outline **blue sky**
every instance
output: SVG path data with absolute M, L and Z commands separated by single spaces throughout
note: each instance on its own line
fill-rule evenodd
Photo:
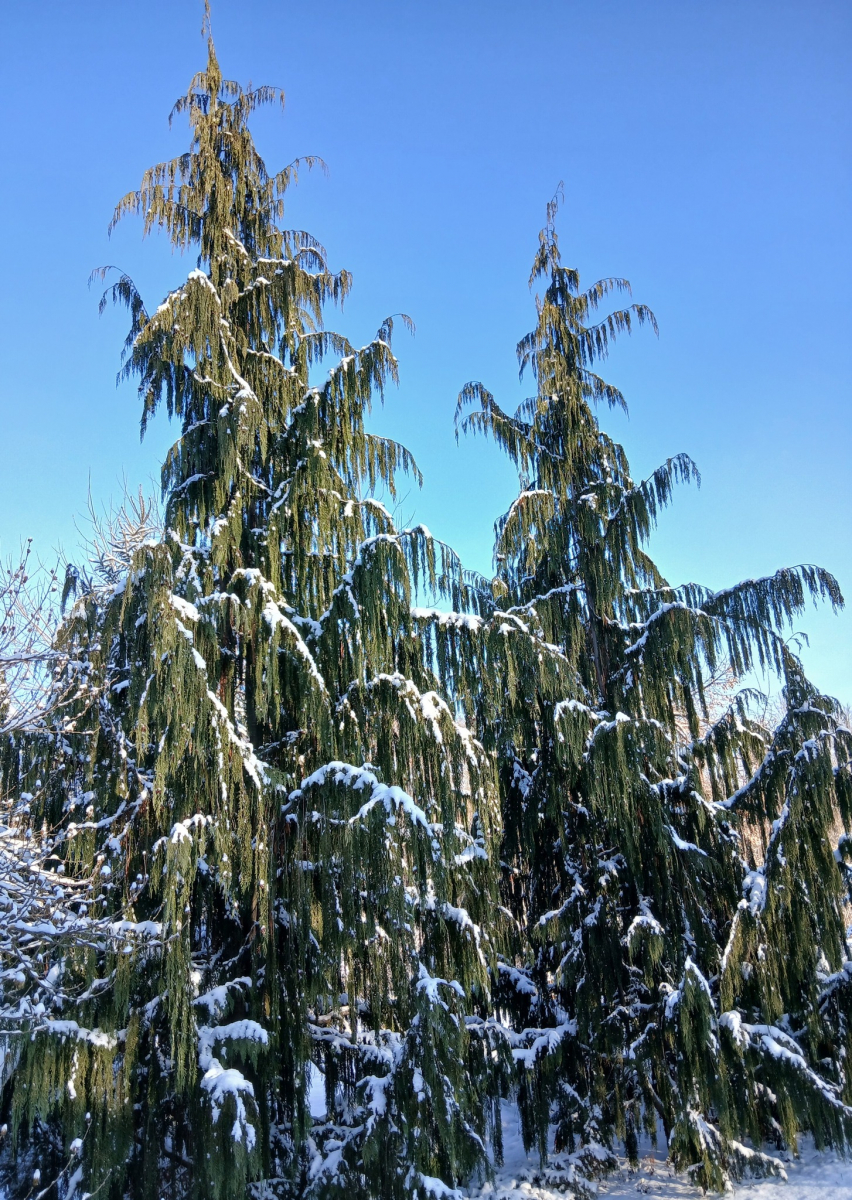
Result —
M 818 562 L 834 572 L 852 602 L 852 451 L 849 222 L 852 8 L 846 0 L 707 0 L 506 0 L 347 0 L 214 0 L 213 28 L 225 73 L 285 88 L 288 111 L 259 115 L 255 135 L 271 167 L 312 152 L 326 159 L 331 174 L 305 176 L 290 201 L 289 223 L 310 229 L 355 276 L 355 294 L 335 324 L 360 345 L 388 313 L 406 311 L 418 325 L 415 339 L 398 338 L 402 386 L 374 416 L 373 426 L 408 443 L 427 479 L 402 508 L 453 544 L 472 567 L 489 568 L 492 521 L 513 495 L 513 475 L 492 445 L 454 440 L 452 417 L 457 392 L 468 379 L 481 379 L 507 407 L 527 394 L 517 378 L 513 346 L 534 319 L 526 281 L 546 202 L 563 179 L 566 197 L 558 224 L 565 258 L 588 279 L 623 274 L 660 320 L 660 338 L 644 330 L 621 343 L 603 372 L 626 391 L 631 418 L 604 414 L 604 425 L 624 442 L 637 477 L 674 452 L 689 451 L 703 472 L 703 488 L 681 490 L 651 548 L 672 582 L 695 578 L 715 588 L 796 562 Z M 186 126 L 167 127 L 168 109 L 204 59 L 198 0 L 76 0 L 75 4 L 44 2 L 0 6 L 0 42 L 5 83 L 3 171 L 0 210 L 4 240 L 0 314 L 0 550 L 30 535 L 44 555 L 60 542 L 72 554 L 89 484 L 99 501 L 119 492 L 122 473 L 132 483 L 156 477 L 170 433 L 159 417 L 140 448 L 134 387 L 115 385 L 124 314 L 97 315 L 97 294 L 85 285 L 91 268 L 111 261 L 131 273 L 153 303 L 190 268 L 130 222 L 106 239 L 113 205 L 149 165 L 186 147 Z M 811 613 L 799 623 L 812 639 L 804 657 L 818 685 L 852 701 L 852 614 Z

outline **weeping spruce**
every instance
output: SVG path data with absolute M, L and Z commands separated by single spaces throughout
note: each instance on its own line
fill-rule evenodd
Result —
M 401 475 L 420 478 L 407 449 L 366 431 L 370 406 L 397 377 L 390 317 L 361 349 L 324 324 L 352 286 L 310 235 L 284 228 L 284 200 L 300 163 L 270 176 L 248 133 L 251 112 L 283 98 L 270 87 L 247 92 L 222 76 L 210 39 L 207 65 L 174 108 L 192 129 L 189 152 L 150 170 L 116 208 L 197 260 L 185 281 L 150 311 L 128 276 L 104 276 L 131 316 L 122 373 L 138 380 L 143 426 L 163 406 L 180 433 L 163 466 L 164 532 L 134 549 L 119 583 L 69 570 L 55 689 L 63 704 L 41 732 L 3 747 L 3 787 L 19 791 L 77 925 L 34 981 L 3 971 L 6 1041 L 4 1170 L 13 1195 L 28 1195 L 35 1165 L 62 1197 L 90 1193 L 117 1200 L 462 1196 L 487 1181 L 501 1158 L 501 1118 L 517 1104 L 525 1142 L 552 1183 L 578 1191 L 623 1148 L 635 1160 L 640 1136 L 664 1131 L 675 1164 L 711 1188 L 745 1172 L 778 1170 L 772 1147 L 794 1149 L 801 1132 L 843 1150 L 852 1134 L 852 957 L 846 937 L 852 868 L 851 736 L 789 648 L 786 629 L 811 597 L 843 603 L 834 579 L 810 566 L 718 591 L 666 583 L 645 549 L 659 510 L 697 470 L 683 454 L 635 484 L 623 450 L 599 428 L 595 406 L 624 402 L 593 370 L 615 336 L 654 317 L 636 304 L 597 320 L 595 309 L 626 282 L 606 279 L 587 291 L 560 259 L 551 205 L 532 272 L 543 288 L 534 329 L 518 347 L 537 392 L 510 416 L 479 383 L 466 386 L 458 404 L 463 430 L 492 437 L 518 468 L 521 493 L 496 526 L 494 580 L 475 577 L 424 527 L 399 529 L 387 507 Z M 708 702 L 708 683 L 721 669 L 738 678 L 765 666 L 781 674 L 787 711 L 773 732 L 755 718 L 746 689 L 721 713 Z
M 487 1029 L 469 1033 L 464 1019 L 487 1007 L 493 954 L 485 920 L 495 904 L 499 800 L 494 767 L 437 674 L 411 611 L 418 588 L 459 609 L 471 607 L 470 589 L 455 557 L 423 528 L 398 530 L 379 495 L 394 496 L 399 472 L 418 473 L 406 449 L 365 431 L 365 415 L 396 372 L 390 318 L 360 350 L 324 326 L 324 312 L 346 298 L 351 277 L 329 271 L 324 250 L 310 235 L 281 229 L 285 194 L 298 166 L 269 175 L 247 129 L 252 111 L 281 97 L 268 87 L 248 92 L 222 77 L 211 40 L 207 65 L 174 108 L 192 127 L 190 151 L 150 170 L 116 208 L 115 221 L 134 214 L 198 260 L 185 281 L 150 312 L 127 276 L 117 277 L 110 291 L 132 314 L 124 373 L 138 378 L 145 422 L 163 406 L 181 431 L 164 464 L 165 535 L 140 548 L 118 587 L 78 587 L 60 633 L 80 685 L 57 730 L 23 755 L 21 783 L 30 789 L 35 822 L 55 831 L 56 858 L 82 879 L 94 877 L 92 934 L 62 960 L 54 1001 L 34 1013 L 11 1093 L 11 1131 L 18 1163 L 38 1161 L 44 1181 L 61 1170 L 74 1140 L 85 1191 L 112 1197 L 357 1196 L 424 1197 L 487 1170 L 485 1147 L 498 1093 Z M 324 1080 L 324 1114 L 310 1116 L 309 1088 Z
M 800 566 L 715 593 L 696 584 L 671 586 L 645 550 L 658 513 L 677 484 L 699 479 L 691 459 L 679 453 L 638 484 L 631 478 L 624 450 L 599 428 L 595 405 L 624 406 L 623 396 L 593 371 L 618 334 L 655 321 L 646 306 L 632 304 L 598 319 L 596 309 L 611 293 L 630 292 L 626 280 L 605 279 L 582 291 L 577 272 L 561 265 L 553 202 L 529 280 L 541 286 L 535 329 L 517 345 L 521 372 L 532 375 L 537 392 L 510 416 L 481 384 L 468 384 L 458 400 L 464 431 L 491 436 L 519 470 L 521 492 L 496 527 L 494 593 L 503 608 L 548 646 L 563 668 L 559 690 L 508 691 L 502 710 L 488 716 L 501 781 L 503 904 L 512 915 L 511 952 L 501 949 L 492 1002 L 512 1029 L 524 1138 L 546 1155 L 549 1137 L 565 1165 L 604 1166 L 619 1143 L 635 1161 L 642 1131 L 654 1138 L 662 1125 L 674 1165 L 705 1187 L 722 1189 L 730 1177 L 781 1170 L 764 1146 L 794 1149 L 803 1130 L 820 1146 L 848 1147 L 852 1124 L 852 947 L 848 941 L 852 734 L 842 726 L 837 704 L 810 685 L 784 634 L 810 597 L 843 604 L 835 579 L 818 567 Z M 719 712 L 709 702 L 707 685 L 723 669 L 738 679 L 756 669 L 779 674 L 787 713 L 773 732 L 754 719 L 745 687 Z

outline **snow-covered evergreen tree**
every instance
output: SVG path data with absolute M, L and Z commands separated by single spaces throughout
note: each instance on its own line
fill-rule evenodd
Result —
M 403 447 L 364 430 L 370 403 L 396 375 L 390 318 L 360 350 L 323 326 L 324 308 L 345 298 L 351 278 L 328 270 L 324 249 L 308 234 L 282 230 L 284 196 L 299 164 L 269 175 L 246 124 L 256 107 L 282 98 L 273 88 L 245 91 L 221 75 L 211 38 L 207 65 L 174 108 L 193 130 L 190 151 L 149 171 L 115 211 L 164 232 L 176 250 L 197 252 L 197 268 L 151 312 L 125 274 L 110 289 L 131 311 L 125 373 L 139 378 L 144 424 L 163 405 L 181 429 L 163 467 L 165 533 L 143 542 L 113 580 L 68 574 L 69 611 L 58 636 L 67 666 L 59 683 L 70 696 L 60 726 L 28 743 L 16 757 L 17 786 L 28 789 L 34 825 L 50 830 L 56 864 L 84 886 L 79 913 L 97 919 L 99 934 L 66 948 L 54 966 L 50 992 L 20 1011 L 28 1029 L 7 1101 L 16 1186 L 28 1192 L 32 1168 L 105 1197 L 365 1196 L 418 1197 L 445 1193 L 484 1165 L 502 1057 L 491 1054 L 487 1004 L 494 950 L 486 926 L 497 905 L 498 786 L 493 764 L 464 722 L 452 688 L 453 664 L 436 664 L 428 625 L 412 611 L 418 590 L 463 611 L 477 601 L 454 555 L 421 527 L 399 531 L 381 500 L 415 464 Z M 308 1103 L 323 1080 L 325 1105 Z
M 38 897 L 22 922 L 0 925 L 0 1016 L 7 1039 L 3 1161 L 13 1195 L 56 1180 L 63 1200 L 84 1191 L 123 1200 L 193 1197 L 458 1197 L 500 1157 L 500 1098 L 517 1097 L 527 1140 L 565 1185 L 605 1168 L 620 1139 L 633 1157 L 639 1131 L 663 1125 L 676 1163 L 714 1187 L 747 1168 L 774 1169 L 761 1147 L 811 1130 L 819 1144 L 846 1145 L 852 1131 L 852 958 L 843 919 L 852 894 L 852 741 L 832 700 L 817 694 L 782 635 L 810 596 L 843 603 L 835 581 L 818 567 L 795 568 L 720 592 L 666 583 L 645 550 L 659 509 L 696 469 L 682 454 L 636 485 L 622 448 L 600 430 L 593 405 L 624 400 L 591 369 L 617 334 L 654 317 L 639 305 L 594 322 L 594 309 L 625 282 L 607 279 L 583 293 L 576 273 L 561 266 L 551 207 L 532 273 L 546 283 L 535 329 L 518 348 L 538 390 L 512 417 L 478 384 L 461 393 L 467 428 L 492 435 L 519 468 L 522 492 L 497 527 L 496 578 L 474 578 L 424 527 L 399 530 L 382 502 L 416 466 L 405 448 L 367 432 L 370 404 L 396 376 L 390 318 L 360 350 L 324 327 L 324 314 L 352 285 L 308 234 L 283 228 L 284 200 L 299 163 L 270 176 L 247 129 L 251 112 L 281 95 L 224 80 L 210 39 L 207 65 L 174 108 L 192 127 L 190 151 L 151 170 L 117 208 L 197 257 L 196 269 L 152 312 L 121 273 L 107 294 L 131 311 L 124 372 L 139 379 L 144 424 L 162 406 L 181 429 L 163 467 L 164 531 L 137 529 L 89 575 L 70 569 L 55 651 L 54 716 L 0 745 L 1 784 L 31 828 L 15 830 L 16 886 Z M 786 705 L 779 727 L 768 734 L 741 692 L 723 713 L 711 712 L 707 683 L 722 669 L 736 679 L 765 664 L 782 674 Z
M 561 265 L 553 202 L 529 282 L 545 281 L 535 328 L 518 346 L 519 362 L 536 379 L 537 393 L 510 416 L 479 383 L 464 388 L 458 407 L 475 406 L 462 427 L 492 436 L 518 467 L 522 491 L 497 526 L 495 592 L 504 608 L 552 648 L 570 685 L 556 698 L 551 685 L 507 695 L 495 728 L 502 784 L 504 904 L 514 917 L 514 948 L 501 963 L 498 1003 L 513 1029 L 525 1136 L 545 1154 L 554 1122 L 556 1147 L 600 1166 L 620 1139 L 634 1158 L 639 1131 L 664 1126 L 675 1164 L 704 1184 L 719 1188 L 730 1174 L 775 1168 L 759 1148 L 765 1140 L 794 1147 L 801 1130 L 812 1132 L 818 1145 L 846 1146 L 852 1130 L 852 952 L 844 927 L 844 881 L 837 864 L 849 859 L 851 738 L 833 701 L 815 691 L 781 634 L 811 596 L 843 604 L 835 579 L 819 568 L 804 565 L 715 593 L 697 585 L 669 586 L 647 554 L 648 536 L 676 484 L 698 478 L 692 461 L 680 453 L 639 484 L 631 479 L 624 450 L 600 429 L 595 404 L 624 405 L 621 393 L 591 370 L 617 334 L 655 319 L 647 307 L 633 304 L 596 321 L 594 312 L 610 293 L 629 290 L 625 280 L 605 279 L 583 292 L 577 272 Z M 750 715 L 746 690 L 713 720 L 703 689 L 721 665 L 740 678 L 759 666 L 781 673 L 787 714 L 771 736 Z

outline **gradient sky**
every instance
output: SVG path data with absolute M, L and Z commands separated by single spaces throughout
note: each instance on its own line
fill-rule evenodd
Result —
M 362 345 L 387 313 L 407 311 L 417 324 L 416 338 L 398 337 L 401 386 L 373 416 L 373 427 L 407 442 L 427 480 L 406 498 L 401 515 L 424 521 L 478 569 L 489 570 L 492 522 L 514 493 L 513 474 L 492 444 L 454 440 L 452 417 L 457 392 L 468 379 L 481 379 L 507 407 L 528 393 L 517 377 L 514 348 L 535 314 L 526 281 L 546 203 L 562 179 L 566 196 L 558 224 L 564 256 L 587 279 L 624 274 L 660 321 L 660 338 L 644 330 L 621 342 L 602 371 L 626 392 L 631 419 L 602 413 L 604 426 L 624 442 L 637 477 L 674 452 L 690 452 L 703 474 L 703 489 L 682 489 L 662 521 L 651 550 L 672 583 L 694 578 L 716 588 L 807 560 L 830 568 L 852 602 L 852 454 L 849 218 L 852 7 L 847 0 L 641 0 L 384 0 L 213 0 L 213 30 L 226 75 L 284 87 L 288 109 L 259 115 L 256 138 L 271 168 L 307 152 L 322 155 L 331 171 L 303 177 L 289 204 L 288 223 L 312 231 L 355 276 L 355 295 L 332 324 Z M 72 557 L 89 484 L 98 503 L 120 492 L 123 473 L 131 484 L 156 477 L 171 431 L 159 417 L 140 448 L 136 390 L 114 384 L 126 317 L 97 314 L 97 292 L 85 284 L 92 267 L 114 262 L 133 275 L 153 305 L 192 268 L 130 221 L 107 239 L 111 209 L 147 166 L 186 148 L 186 125 L 167 126 L 170 105 L 204 61 L 200 0 L 1 1 L 0 50 L 5 87 L 0 225 L 4 233 L 0 307 L 0 552 L 30 535 L 46 557 L 59 542 Z M 804 659 L 818 685 L 852 701 L 852 614 L 809 613 L 799 624 L 812 638 Z

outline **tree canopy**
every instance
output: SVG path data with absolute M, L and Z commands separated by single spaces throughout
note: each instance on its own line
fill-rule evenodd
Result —
M 479 382 L 460 393 L 458 430 L 491 437 L 519 470 L 520 494 L 495 527 L 495 577 L 479 578 L 424 527 L 400 528 L 389 510 L 401 476 L 420 477 L 409 450 L 368 430 L 370 407 L 398 377 L 392 337 L 407 316 L 388 317 L 360 349 L 325 324 L 353 284 L 309 233 L 285 228 L 285 196 L 310 158 L 270 174 L 248 131 L 252 112 L 283 97 L 273 88 L 246 90 L 223 76 L 210 37 L 207 64 L 172 111 L 190 122 L 190 150 L 150 169 L 115 209 L 197 258 L 186 279 L 151 310 L 126 273 L 98 272 L 131 315 L 122 372 L 138 380 L 143 426 L 163 406 L 180 432 L 162 467 L 163 530 L 138 521 L 89 574 L 70 567 L 54 647 L 53 708 L 3 741 L 0 765 L 16 845 L 38 846 L 39 903 L 20 918 L 6 889 L 7 921 L 23 935 L 0 943 L 7 1127 L 3 1164 L 13 1194 L 27 1195 L 35 1169 L 69 1200 L 77 1188 L 111 1197 L 456 1197 L 486 1182 L 500 1155 L 504 1105 L 518 1104 L 525 1140 L 557 1183 L 575 1188 L 662 1127 L 675 1164 L 713 1188 L 748 1170 L 778 1170 L 766 1143 L 794 1147 L 801 1131 L 843 1149 L 852 1133 L 852 955 L 845 927 L 852 875 L 851 737 L 834 702 L 811 686 L 785 634 L 810 597 L 843 604 L 836 581 L 820 567 L 798 566 L 718 592 L 664 580 L 646 548 L 660 508 L 699 473 L 683 453 L 635 483 L 624 450 L 601 430 L 595 410 L 625 399 L 594 371 L 616 335 L 656 321 L 647 306 L 630 303 L 598 319 L 598 308 L 630 285 L 610 278 L 585 289 L 560 257 L 552 203 L 533 264 L 537 323 L 517 348 L 536 393 L 510 415 Z M 783 677 L 786 712 L 775 730 L 759 721 L 739 680 L 766 663 Z M 712 701 L 720 671 L 736 685 L 722 709 Z

